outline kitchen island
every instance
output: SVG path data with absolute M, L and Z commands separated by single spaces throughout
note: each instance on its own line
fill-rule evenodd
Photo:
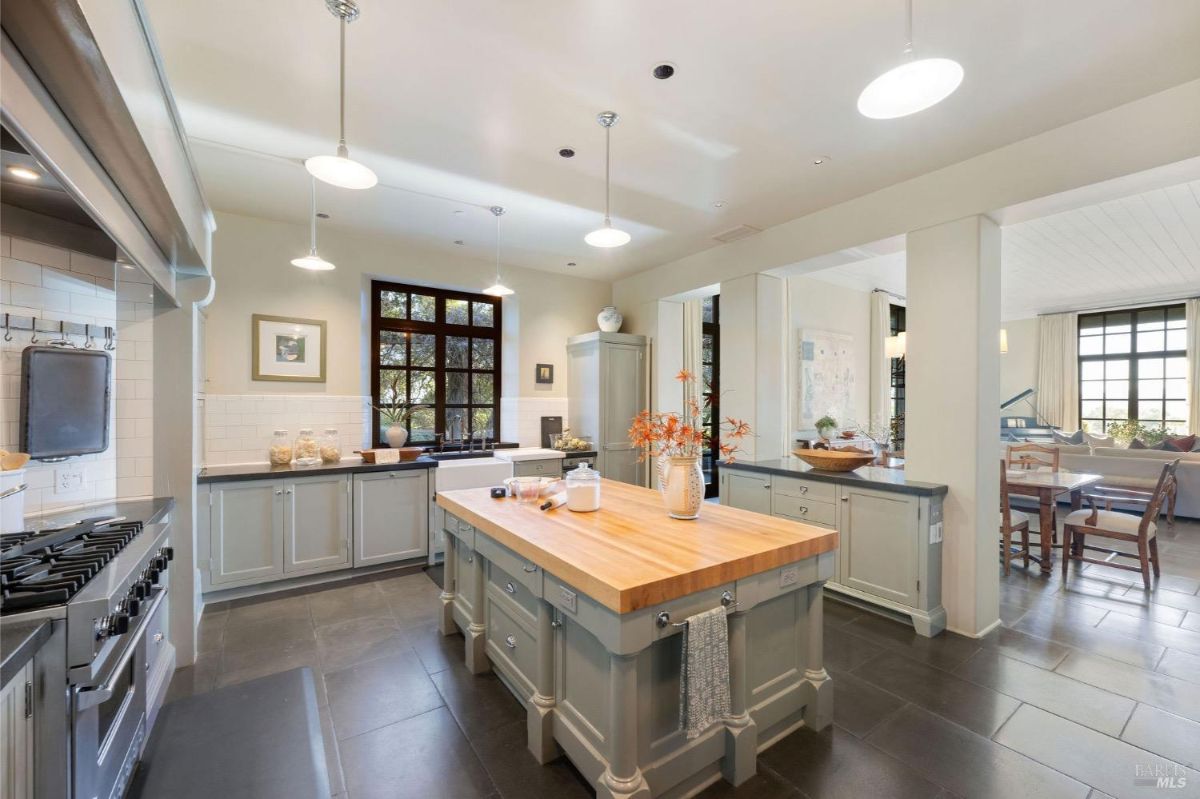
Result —
M 442 633 L 464 632 L 466 665 L 475 674 L 493 669 L 527 709 L 528 747 L 542 764 L 564 753 L 595 786 L 599 797 L 685 797 L 723 777 L 737 786 L 755 774 L 756 754 L 802 725 L 821 730 L 832 721 L 832 687 L 822 659 L 822 585 L 833 573 L 837 531 L 707 503 L 697 521 L 670 520 L 658 492 L 604 479 L 600 511 L 576 514 L 562 508 L 544 512 L 511 499 L 491 499 L 486 488 L 438 492 L 448 534 L 441 625 Z M 680 723 L 680 677 L 684 619 L 722 605 L 728 612 L 731 714 L 688 741 Z

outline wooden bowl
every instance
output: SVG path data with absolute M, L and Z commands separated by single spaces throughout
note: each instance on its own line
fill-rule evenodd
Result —
M 871 464 L 875 459 L 874 455 L 859 454 L 841 451 L 819 450 L 812 449 L 808 450 L 793 450 L 793 455 L 816 469 L 834 472 L 847 472 Z
M 400 462 L 403 462 L 416 460 L 423 452 L 423 448 L 419 447 L 403 447 L 399 449 Z

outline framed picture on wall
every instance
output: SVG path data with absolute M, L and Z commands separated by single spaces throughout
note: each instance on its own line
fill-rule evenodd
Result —
M 553 384 L 554 380 L 554 368 L 553 364 L 544 364 L 540 363 L 536 365 L 535 383 L 540 384 Z
M 252 379 L 258 381 L 326 382 L 326 321 L 255 314 L 252 317 Z

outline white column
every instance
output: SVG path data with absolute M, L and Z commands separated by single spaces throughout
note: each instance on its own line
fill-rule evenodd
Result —
M 750 423 L 754 436 L 740 443 L 745 452 L 738 459 L 760 461 L 780 458 L 789 451 L 791 431 L 787 429 L 787 376 L 791 373 L 787 363 L 787 286 L 785 280 L 765 274 L 754 274 L 721 283 L 721 341 L 720 410 L 722 417 L 730 416 Z
M 975 215 L 907 234 L 906 476 L 912 480 L 942 483 L 950 488 L 944 504 L 944 528 L 942 596 L 950 629 L 967 635 L 980 635 L 998 622 L 999 406 L 1000 229 L 988 217 Z

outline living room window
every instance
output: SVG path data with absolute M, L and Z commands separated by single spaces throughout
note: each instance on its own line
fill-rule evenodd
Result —
M 485 295 L 376 281 L 371 283 L 372 403 L 381 410 L 373 413 L 373 439 L 379 442 L 394 415 L 411 411 L 402 423 L 408 430 L 411 444 L 433 444 L 439 431 L 449 440 L 459 440 L 475 436 L 495 438 L 499 415 L 501 299 Z
M 894 450 L 904 450 L 905 380 L 905 361 L 902 357 L 890 359 L 890 382 L 891 422 L 894 433 L 892 444 Z M 906 306 L 889 304 L 889 317 L 890 335 L 895 336 L 902 332 L 906 332 Z
M 1134 420 L 1148 427 L 1163 428 L 1172 433 L 1186 433 L 1188 414 L 1187 389 L 1186 315 L 1183 303 L 1163 306 L 1085 314 L 1078 316 L 1080 412 L 1081 426 L 1092 433 L 1101 434 L 1114 422 Z
M 718 492 L 718 473 L 720 466 L 720 391 L 719 387 L 720 361 L 720 333 L 719 294 L 702 300 L 702 350 L 701 354 L 703 415 L 702 420 L 710 438 L 710 449 L 703 457 L 703 471 L 706 489 L 706 497 L 716 496 Z

